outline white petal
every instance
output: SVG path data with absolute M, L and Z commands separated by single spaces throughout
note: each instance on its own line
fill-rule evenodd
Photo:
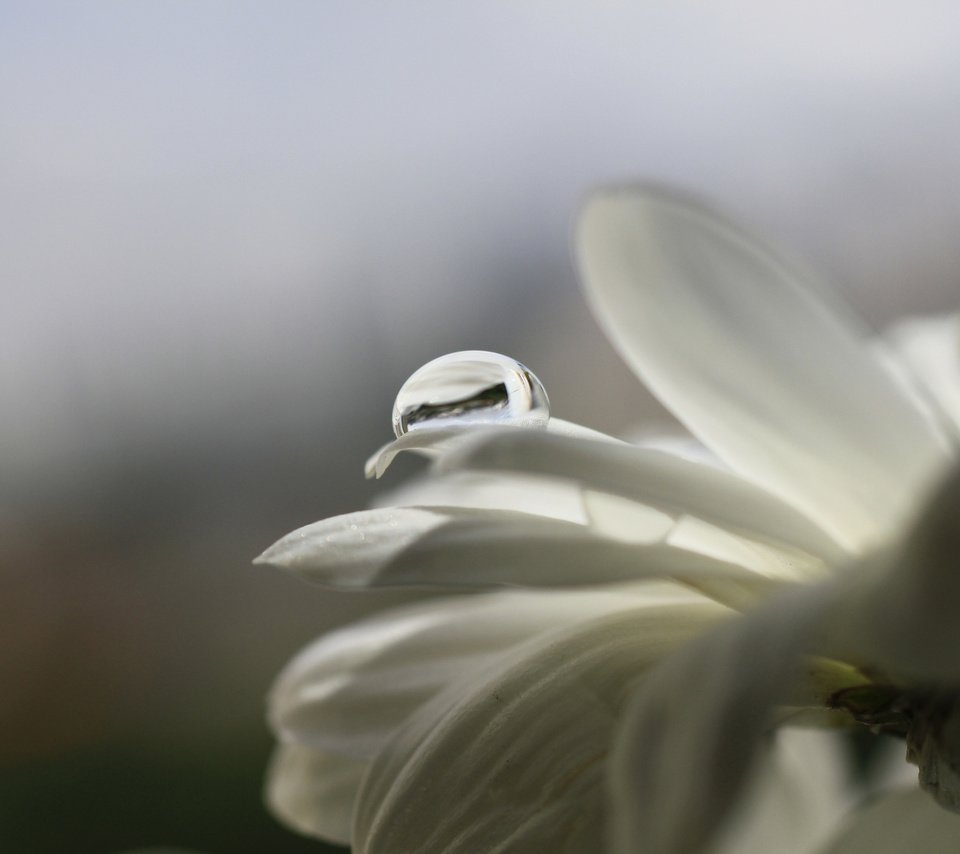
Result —
M 453 681 L 467 679 L 511 647 L 544 632 L 580 623 L 596 616 L 636 607 L 639 600 L 651 605 L 698 601 L 694 593 L 665 585 L 646 585 L 629 592 L 509 592 L 436 600 L 389 611 L 325 635 L 291 661 L 277 679 L 270 696 L 269 715 L 271 725 L 281 738 L 360 759 L 372 757 L 412 712 Z
M 765 577 L 795 582 L 816 580 L 826 577 L 832 569 L 805 552 L 782 543 L 775 544 L 737 535 L 726 529 L 705 522 L 695 517 L 685 516 L 679 519 L 667 538 L 668 544 L 679 548 L 704 554 L 722 561 L 735 563 Z
M 618 445 L 627 444 L 621 440 L 602 432 L 573 422 L 569 422 L 552 416 L 548 423 L 546 432 L 551 435 L 560 436 L 571 438 L 598 441 Z
M 394 740 L 383 749 L 371 767 L 360 794 L 354 826 L 354 845 L 364 854 L 405 851 L 428 851 L 439 854 L 509 851 L 515 854 L 594 851 L 603 828 L 602 770 L 612 728 L 629 689 L 651 664 L 725 613 L 719 606 L 661 607 L 619 613 L 532 643 L 482 681 L 467 689 L 456 685 L 416 713 Z
M 385 508 L 341 515 L 302 527 L 288 534 L 255 559 L 254 563 L 270 565 L 289 570 L 308 578 L 328 583 L 339 583 L 345 586 L 363 586 L 372 574 L 417 540 L 448 521 L 451 515 L 434 509 L 404 508 Z
M 535 514 L 582 524 L 586 522 L 580 487 L 557 479 L 499 473 L 493 474 L 478 472 L 455 472 L 447 475 L 431 475 L 415 479 L 396 489 L 379 495 L 375 501 L 376 507 L 403 506 L 448 506 L 508 510 Z
M 804 552 L 747 539 L 688 516 L 675 518 L 652 508 L 618 496 L 589 491 L 584 494 L 584 503 L 593 529 L 605 537 L 644 546 L 648 552 L 656 544 L 677 549 L 680 555 L 698 554 L 743 568 L 754 576 L 738 576 L 729 572 L 686 574 L 683 581 L 708 596 L 738 610 L 747 610 L 762 601 L 783 585 L 820 578 L 828 573 L 827 567 L 820 561 Z
M 410 431 L 402 436 L 383 445 L 365 462 L 365 475 L 368 479 L 381 477 L 399 453 L 409 451 L 429 457 L 436 455 L 463 435 L 463 429 L 456 427 L 439 425 Z
M 957 557 L 960 553 L 960 470 L 958 466 L 927 503 L 913 528 L 902 542 L 885 554 L 874 557 L 864 571 L 872 571 L 872 584 L 860 586 L 843 619 L 834 628 L 834 642 L 848 648 L 863 661 L 870 661 L 901 677 L 915 681 L 960 682 L 960 575 L 957 569 Z
M 886 331 L 884 338 L 907 370 L 908 379 L 912 380 L 925 402 L 933 407 L 944 422 L 951 426 L 954 440 L 960 439 L 960 313 L 954 315 L 914 318 L 902 321 Z
M 597 194 L 587 205 L 578 228 L 578 255 L 589 301 L 606 332 L 625 360 L 686 426 L 731 466 L 791 503 L 852 549 L 883 540 L 909 509 L 911 498 L 943 462 L 945 451 L 936 432 L 872 355 L 855 326 L 813 292 L 819 288 L 806 272 L 795 268 L 702 207 L 651 191 L 624 189 Z
M 592 529 L 600 535 L 626 543 L 647 544 L 663 542 L 678 522 L 674 515 L 617 495 L 587 489 L 583 494 L 582 500 Z
M 654 544 L 645 546 L 618 542 L 599 537 L 586 526 L 519 512 L 450 507 L 372 510 L 324 520 L 292 533 L 267 550 L 257 561 L 290 570 L 308 581 L 341 587 L 433 587 L 480 588 L 493 585 L 524 586 L 590 585 L 660 578 L 691 580 L 707 577 L 716 582 L 730 581 L 748 583 L 757 580 L 756 574 L 738 565 L 667 545 Z
M 837 734 L 810 729 L 784 728 L 777 733 L 771 745 L 763 751 L 758 768 L 737 810 L 728 819 L 716 844 L 709 849 L 714 854 L 815 854 L 834 833 L 853 803 L 854 794 L 848 783 L 848 770 L 845 760 L 848 747 Z
M 956 854 L 960 849 L 960 817 L 937 806 L 932 799 L 915 788 L 888 795 L 874 802 L 852 816 L 848 826 L 833 843 L 823 849 L 822 854 L 900 854 L 913 851 L 925 854 Z
M 444 456 L 440 466 L 445 470 L 463 469 L 538 474 L 568 479 L 594 490 L 624 497 L 672 515 L 689 515 L 748 536 L 789 544 L 829 561 L 838 560 L 840 553 L 837 546 L 820 528 L 784 502 L 730 472 L 659 451 L 619 444 L 593 442 L 522 431 L 504 431 L 494 435 L 478 436 Z
M 699 638 L 678 651 L 646 677 L 630 703 L 612 753 L 608 779 L 613 807 L 611 834 L 616 851 L 676 854 L 704 850 L 715 838 L 739 798 L 761 744 L 761 735 L 770 727 L 772 706 L 787 697 L 802 668 L 800 655 L 812 645 L 813 633 L 837 595 L 832 587 L 804 587 Z
M 688 433 L 666 433 L 661 430 L 652 433 L 649 429 L 642 428 L 624 437 L 631 444 L 651 450 L 658 450 L 690 461 L 723 469 L 729 468 L 713 452 L 697 439 Z
M 349 844 L 353 810 L 362 777 L 367 767 L 366 763 L 332 755 L 301 745 L 280 745 L 275 751 L 269 768 L 266 789 L 266 803 L 278 819 L 301 833 L 339 844 Z
M 381 447 L 365 463 L 366 478 L 380 478 L 398 454 L 407 451 L 433 458 L 447 451 L 462 441 L 467 441 L 479 434 L 496 433 L 517 428 L 492 425 L 486 426 L 473 424 L 466 427 L 448 424 L 419 428 L 411 431 Z M 548 432 L 553 435 L 567 436 L 621 444 L 620 440 L 590 428 L 556 418 L 551 418 L 544 429 L 525 428 L 532 433 Z
M 892 672 L 896 676 L 954 684 L 960 679 L 960 624 L 955 617 L 960 607 L 960 580 L 955 570 L 960 541 L 960 474 L 958 470 L 932 501 L 906 544 L 886 555 L 872 557 L 833 583 L 801 587 L 687 645 L 646 678 L 630 704 L 611 765 L 610 785 L 615 808 L 614 836 L 622 851 L 634 851 L 640 839 L 652 854 L 672 854 L 700 850 L 715 835 L 726 813 L 736 802 L 762 735 L 771 724 L 770 709 L 788 698 L 791 685 L 799 684 L 804 653 L 812 653 Z

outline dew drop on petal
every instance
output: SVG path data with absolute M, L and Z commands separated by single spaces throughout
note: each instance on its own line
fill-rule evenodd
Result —
M 543 384 L 529 369 L 517 361 L 502 355 L 485 351 L 462 351 L 439 357 L 421 367 L 405 382 L 398 393 L 393 410 L 393 427 L 398 438 L 410 431 L 427 426 L 494 424 L 543 427 L 549 419 L 549 403 Z

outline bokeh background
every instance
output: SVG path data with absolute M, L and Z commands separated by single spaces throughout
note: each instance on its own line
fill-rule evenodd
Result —
M 570 220 L 590 186 L 622 179 L 651 179 L 697 192 L 811 259 L 878 328 L 897 315 L 953 308 L 960 302 L 960 15 L 954 2 L 588 2 L 382 3 L 366 2 L 39 2 L 6 0 L 0 12 L 0 851 L 101 853 L 163 844 L 221 853 L 323 851 L 276 825 L 259 804 L 262 774 L 271 743 L 262 720 L 264 691 L 285 660 L 314 635 L 368 607 L 365 600 L 313 589 L 249 561 L 284 532 L 326 515 L 360 508 L 376 488 L 362 481 L 362 459 L 389 436 L 395 389 L 416 366 L 444 352 L 478 347 L 512 354 L 539 373 L 560 416 L 616 431 L 666 418 L 615 359 L 581 304 L 569 253 Z

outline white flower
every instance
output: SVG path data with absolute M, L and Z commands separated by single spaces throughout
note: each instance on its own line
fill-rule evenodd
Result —
M 912 752 L 941 802 L 951 801 L 957 730 L 950 687 L 960 683 L 960 576 L 953 577 L 960 526 L 960 479 L 955 475 L 915 522 L 930 490 L 951 468 L 960 428 L 960 327 L 955 319 L 906 326 L 878 345 L 810 277 L 702 208 L 655 191 L 619 190 L 596 195 L 581 219 L 578 250 L 590 305 L 625 360 L 713 455 L 627 444 L 554 419 L 518 430 L 478 424 L 431 404 L 424 422 L 375 454 L 369 468 L 379 476 L 398 452 L 415 451 L 435 457 L 432 475 L 388 497 L 382 507 L 316 523 L 284 537 L 259 559 L 321 584 L 343 587 L 413 586 L 458 593 L 381 613 L 320 638 L 287 666 L 270 695 L 270 721 L 280 740 L 267 788 L 277 815 L 304 832 L 351 844 L 360 852 L 572 852 L 610 850 L 681 854 L 705 851 L 823 851 L 850 801 L 832 737 L 783 726 L 770 750 L 761 735 L 806 711 L 843 724 L 909 729 Z M 835 851 L 859 851 L 892 820 L 916 834 L 946 833 L 953 850 L 960 845 L 960 819 L 900 795 L 864 816 Z

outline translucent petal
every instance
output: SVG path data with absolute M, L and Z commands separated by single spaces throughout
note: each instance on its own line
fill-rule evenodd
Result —
M 709 465 L 723 469 L 729 468 L 713 452 L 697 439 L 688 433 L 684 432 L 675 432 L 671 433 L 660 430 L 652 432 L 648 429 L 641 428 L 624 437 L 630 444 L 650 450 L 656 450 L 694 462 Z M 679 431 L 681 425 L 677 425 Z
M 809 585 L 698 638 L 667 659 L 647 676 L 630 702 L 615 742 L 608 779 L 613 808 L 611 834 L 616 851 L 674 854 L 706 850 L 708 844 L 715 843 L 731 811 L 737 807 L 762 743 L 761 737 L 772 724 L 772 706 L 790 696 L 791 686 L 798 682 L 802 667 L 801 654 L 813 646 L 814 633 L 836 598 L 834 587 Z
M 464 435 L 463 428 L 447 424 L 440 425 L 409 432 L 387 443 L 378 449 L 365 463 L 365 475 L 368 479 L 382 476 L 398 454 L 407 451 L 430 457 L 435 456 Z M 488 430 L 497 428 L 473 427 L 477 430 Z
M 885 332 L 884 339 L 905 368 L 908 381 L 912 381 L 924 402 L 931 406 L 950 428 L 955 442 L 960 440 L 960 314 L 908 319 L 900 322 Z
M 653 854 L 676 854 L 700 849 L 715 836 L 727 811 L 736 803 L 763 734 L 771 724 L 771 708 L 790 697 L 791 687 L 801 684 L 803 655 L 815 653 L 913 680 L 955 684 L 960 678 L 960 628 L 956 617 L 960 596 L 955 557 L 960 550 L 960 471 L 935 496 L 906 542 L 889 553 L 869 557 L 849 573 L 829 583 L 800 587 L 739 619 L 701 637 L 680 650 L 645 679 L 628 709 L 611 766 L 611 792 L 617 808 L 614 836 L 625 851 L 641 839 Z M 690 685 L 696 685 L 696 703 L 687 694 Z
M 405 508 L 385 508 L 342 515 L 305 526 L 285 536 L 255 559 L 254 563 L 274 566 L 292 571 L 309 579 L 331 584 L 340 583 L 346 586 L 363 586 L 368 580 L 368 576 L 387 563 L 419 538 L 448 521 L 450 515 L 433 509 Z
M 670 532 L 676 527 L 677 520 L 674 515 L 617 495 L 587 489 L 583 494 L 583 501 L 592 529 L 603 536 L 623 542 L 648 545 L 665 541 Z
M 366 478 L 380 478 L 398 454 L 404 452 L 413 452 L 432 458 L 447 451 L 462 441 L 468 441 L 478 434 L 490 433 L 494 434 L 515 428 L 499 426 L 467 425 L 446 425 L 420 428 L 386 444 L 376 451 L 365 463 Z M 535 433 L 547 432 L 553 435 L 576 437 L 618 444 L 622 444 L 620 440 L 590 428 L 556 418 L 550 418 L 545 431 L 529 430 Z
M 268 772 L 265 799 L 269 808 L 279 820 L 302 833 L 339 844 L 349 844 L 353 810 L 362 777 L 367 767 L 366 763 L 328 754 L 300 744 L 282 744 L 275 749 Z
M 365 511 L 318 522 L 287 535 L 256 560 L 288 570 L 311 582 L 341 587 L 435 587 L 480 588 L 493 585 L 524 586 L 581 586 L 658 578 L 746 582 L 756 580 L 756 574 L 739 565 L 667 545 L 622 543 L 598 536 L 587 526 L 520 512 L 453 507 L 395 508 Z
M 838 561 L 842 554 L 833 540 L 815 524 L 781 500 L 728 471 L 659 451 L 621 444 L 601 443 L 523 431 L 505 431 L 473 438 L 442 458 L 442 470 L 463 469 L 549 475 L 579 483 L 585 488 L 620 496 L 671 515 L 688 515 L 757 539 L 785 543 L 828 561 Z
M 928 797 L 917 789 L 908 789 L 882 797 L 854 814 L 845 829 L 833 842 L 822 849 L 822 854 L 900 854 L 911 851 L 927 854 L 954 854 L 960 850 L 960 817 L 940 808 Z
M 375 760 L 361 790 L 354 827 L 354 845 L 365 854 L 404 851 L 428 851 L 443 854 L 509 850 L 513 854 L 572 853 L 595 849 L 603 829 L 602 773 L 610 737 L 620 709 L 632 685 L 657 660 L 726 613 L 716 605 L 651 607 L 618 613 L 530 643 L 467 690 L 450 690 L 419 710 Z
M 544 632 L 576 625 L 597 616 L 636 607 L 638 602 L 667 605 L 699 600 L 695 594 L 683 588 L 652 584 L 625 591 L 597 592 L 507 592 L 438 600 L 391 610 L 324 635 L 294 658 L 279 676 L 269 696 L 269 723 L 282 739 L 361 759 L 372 757 L 412 712 L 452 682 L 472 679 L 504 651 Z
M 869 351 L 859 330 L 835 305 L 827 305 L 814 279 L 702 207 L 652 190 L 620 189 L 597 194 L 584 209 L 578 232 L 578 255 L 588 299 L 601 325 L 626 361 L 683 423 L 728 464 L 797 507 L 847 547 L 858 549 L 884 540 L 909 511 L 912 498 L 942 464 L 946 454 L 939 434 Z
M 432 475 L 415 479 L 396 489 L 379 495 L 374 504 L 379 507 L 401 506 L 449 506 L 488 509 L 514 510 L 582 524 L 586 522 L 581 491 L 577 485 L 557 479 L 504 473 L 455 472 L 445 475 Z
M 848 748 L 837 734 L 810 729 L 784 728 L 778 732 L 758 758 L 758 766 L 738 807 L 726 820 L 717 841 L 708 849 L 710 854 L 818 854 L 826 840 L 832 836 L 853 804 L 854 794 L 848 783 L 848 771 L 845 761 Z
M 795 582 L 817 580 L 828 576 L 830 569 L 822 562 L 803 551 L 783 543 L 775 544 L 732 533 L 728 530 L 691 516 L 685 516 L 679 519 L 667 538 L 668 544 L 679 548 L 704 554 L 722 561 L 735 563 L 765 577 Z
M 957 557 L 960 553 L 960 467 L 955 467 L 950 475 L 923 507 L 913 527 L 896 547 L 872 558 L 863 570 L 871 582 L 851 592 L 853 596 L 843 620 L 834 627 L 835 643 L 848 647 L 848 654 L 881 666 L 889 672 L 912 681 L 960 683 L 960 574 L 957 570 Z

